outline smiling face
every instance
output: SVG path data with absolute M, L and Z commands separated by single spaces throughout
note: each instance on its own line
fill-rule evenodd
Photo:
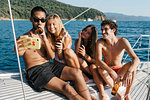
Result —
M 46 29 L 48 32 L 48 33 L 52 34 L 56 37 L 59 36 L 60 32 L 61 34 L 61 32 L 63 28 L 65 32 L 65 29 L 62 22 L 60 18 L 57 14 L 53 14 L 49 16 L 48 17 L 46 23 Z
M 57 31 L 57 27 L 58 27 L 57 23 L 55 19 L 50 19 L 47 21 L 47 25 L 48 31 L 56 36 L 58 36 Z
M 90 38 L 92 33 L 91 27 L 88 27 L 82 31 L 81 36 L 83 39 L 87 39 L 86 40 Z
M 45 16 L 46 18 L 45 12 L 41 11 L 37 11 L 35 12 L 33 17 L 30 18 L 32 19 L 30 19 L 33 25 L 33 28 L 36 29 L 39 27 L 44 27 L 45 25 Z
M 114 35 L 115 29 L 111 29 L 109 25 L 105 24 L 107 25 L 102 26 L 101 29 L 103 37 L 103 39 L 108 39 L 113 37 Z

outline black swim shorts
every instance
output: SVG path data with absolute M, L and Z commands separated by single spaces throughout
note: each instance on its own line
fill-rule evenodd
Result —
M 56 64 L 55 64 L 51 62 L 48 62 L 43 64 L 35 66 L 34 66 L 27 70 L 26 73 L 26 78 L 29 84 L 33 89 L 37 91 L 41 91 L 44 86 L 54 77 L 56 77 L 60 78 L 61 73 L 64 67 L 64 65 Z

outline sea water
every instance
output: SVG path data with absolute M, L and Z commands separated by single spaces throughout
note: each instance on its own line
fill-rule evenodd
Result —
M 11 22 L 9 21 L 0 21 L 0 70 L 7 70 L 18 69 L 18 66 L 17 57 L 14 51 L 14 40 L 12 31 Z M 150 35 L 150 21 L 117 21 L 118 27 L 118 32 L 117 36 L 127 38 L 131 44 L 132 47 L 136 41 L 139 37 L 130 36 L 131 35 Z M 86 26 L 90 24 L 94 25 L 97 27 L 98 33 L 98 38 L 102 38 L 101 31 L 101 21 L 71 21 L 71 22 L 65 25 L 65 27 L 68 32 L 72 37 L 73 41 L 72 46 L 73 51 L 75 49 L 74 42 L 78 37 L 78 32 L 80 31 Z M 18 37 L 28 31 L 32 28 L 32 23 L 29 21 L 14 21 L 14 25 L 15 29 L 16 37 Z M 136 44 L 135 48 L 148 48 L 149 40 L 149 38 L 148 37 L 144 37 Z M 142 62 L 143 61 L 147 61 L 148 55 L 148 50 L 137 50 L 135 52 Z M 24 63 L 22 57 L 20 57 L 20 60 L 21 66 L 24 70 Z M 129 57 L 124 61 L 126 62 L 132 59 Z M 126 51 L 124 57 L 124 59 L 127 54 Z M 67 21 L 63 21 L 64 24 Z M 130 37 L 128 37 L 129 35 Z M 141 42 L 141 46 L 140 44 Z

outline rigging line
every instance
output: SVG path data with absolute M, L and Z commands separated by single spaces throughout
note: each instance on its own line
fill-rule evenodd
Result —
M 87 9 L 78 15 L 71 19 L 65 23 L 63 24 L 65 25 L 69 23 L 77 18 L 83 14 L 91 9 L 92 8 L 89 8 Z M 97 6 L 95 5 L 100 4 L 96 2 L 91 6 Z M 101 2 L 102 0 L 99 1 Z
M 148 51 L 148 56 L 147 61 L 148 59 L 147 69 L 149 65 L 149 55 L 150 49 L 149 51 L 150 47 L 150 38 L 149 36 L 149 40 Z M 149 72 L 149 69 L 148 70 Z
M 24 99 L 25 100 L 25 94 L 23 82 L 22 74 L 21 67 L 20 63 L 18 50 L 17 47 L 16 37 L 15 32 L 13 20 L 11 8 L 10 0 L 8 0 L 9 9 L 11 20 L 12 27 L 14 39 L 16 52 L 17 56 L 18 63 L 20 75 L 22 88 Z

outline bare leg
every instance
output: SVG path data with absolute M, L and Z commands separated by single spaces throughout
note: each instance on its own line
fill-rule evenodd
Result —
M 127 100 L 131 100 L 130 93 L 131 88 L 134 80 L 135 79 L 136 71 L 137 70 L 133 71 L 132 76 L 132 78 L 131 85 L 127 86 L 125 94 L 125 99 Z M 118 74 L 124 76 L 127 71 L 131 65 L 131 62 L 127 62 L 129 63 L 124 64 L 122 68 L 118 71 Z
M 112 88 L 114 87 L 114 82 L 110 75 L 109 75 L 107 71 L 100 68 L 98 68 L 98 72 L 99 72 L 101 76 L 108 85 Z M 121 100 L 123 96 L 121 92 L 119 90 L 117 94 L 119 98 L 119 100 Z
M 91 72 L 93 76 L 94 81 L 96 84 L 99 90 L 99 92 L 100 100 L 107 100 L 105 90 L 104 92 L 103 79 L 102 78 L 98 73 L 96 65 L 92 64 L 90 67 Z
M 136 72 L 135 70 L 132 74 L 132 80 L 131 85 L 127 86 L 125 94 L 125 100 L 131 100 L 130 94 L 130 90 L 131 90 L 134 79 L 135 79 Z
M 72 49 L 66 49 L 64 52 L 65 59 L 68 66 L 72 66 L 71 67 L 80 69 L 80 66 L 79 61 L 77 56 Z M 89 78 L 83 73 L 84 78 L 87 83 L 89 80 Z
M 91 75 L 91 72 L 89 67 L 87 63 L 84 59 L 80 58 L 78 58 L 79 60 L 80 65 L 81 69 L 82 70 L 83 70 L 89 74 Z
M 77 56 L 72 49 L 65 49 L 64 52 L 65 59 L 68 66 L 70 66 L 74 68 L 80 68 L 80 66 Z
M 65 95 L 69 100 L 81 100 L 79 99 L 84 100 L 84 98 L 79 95 L 74 89 L 75 88 L 73 88 L 68 84 L 62 80 L 56 77 L 52 78 L 44 87 L 45 88 L 52 91 L 61 93 Z
M 107 71 L 100 68 L 98 68 L 98 72 L 99 72 L 101 76 L 108 85 L 112 88 L 113 88 L 114 84 L 113 85 L 114 82 L 112 78 L 110 76 Z
M 65 67 L 63 70 L 60 78 L 64 80 L 70 80 L 74 82 L 75 84 L 75 88 L 76 90 L 79 94 L 81 96 L 85 99 L 87 100 L 91 100 L 91 98 L 90 93 L 86 84 L 83 77 L 82 72 L 78 69 L 69 67 Z

